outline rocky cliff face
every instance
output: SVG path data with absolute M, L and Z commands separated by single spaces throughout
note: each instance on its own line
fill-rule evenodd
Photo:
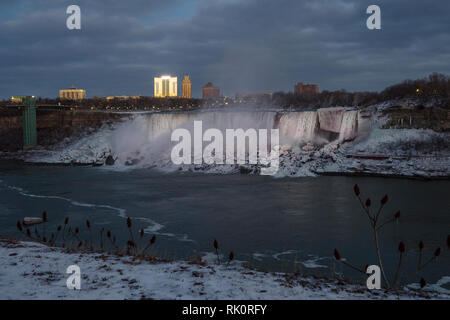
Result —
M 87 130 L 90 131 L 100 128 L 102 125 L 115 122 L 128 117 L 128 115 L 124 114 L 109 113 L 103 112 L 83 111 L 37 110 L 37 122 L 38 144 L 45 147 L 56 143 L 66 138 L 80 135 Z M 0 110 L 0 151 L 14 151 L 22 149 L 23 145 L 22 120 L 22 111 L 16 110 Z
M 427 108 L 413 107 L 405 107 L 399 106 L 386 109 L 383 113 L 389 117 L 388 121 L 384 126 L 384 128 L 389 129 L 389 128 L 396 129 L 431 129 L 437 132 L 450 132 L 450 110 L 436 107 Z

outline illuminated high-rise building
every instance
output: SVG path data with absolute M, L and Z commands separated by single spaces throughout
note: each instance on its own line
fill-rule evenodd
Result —
M 185 75 L 182 84 L 182 97 L 185 98 L 190 98 L 192 97 L 191 90 L 191 82 L 188 75 Z
M 154 97 L 176 97 L 177 95 L 177 77 L 172 77 L 168 75 L 164 75 L 164 76 L 154 78 Z
M 78 89 L 74 87 L 73 87 L 69 89 L 64 89 L 59 91 L 60 95 L 60 99 L 64 100 L 82 100 L 86 98 L 86 91 L 82 89 Z

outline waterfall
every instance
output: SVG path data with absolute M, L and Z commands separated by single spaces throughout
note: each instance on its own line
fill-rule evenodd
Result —
M 353 111 L 347 111 L 343 114 L 341 126 L 339 136 L 339 141 L 347 141 L 352 140 L 357 136 L 358 128 L 358 111 L 357 111 L 351 110 Z
M 148 141 L 158 140 L 161 137 L 171 133 L 174 129 L 182 127 L 188 129 L 192 128 L 194 120 L 202 121 L 204 130 L 211 128 L 216 128 L 223 131 L 227 129 L 236 129 L 241 128 L 245 130 L 250 128 L 259 129 L 266 129 L 279 128 L 280 132 L 280 136 L 287 138 L 287 141 L 304 142 L 314 142 L 318 135 L 318 131 L 333 132 L 339 133 L 339 141 L 345 141 L 350 140 L 356 137 L 358 130 L 358 111 L 346 111 L 343 109 L 331 110 L 334 108 L 329 108 L 316 111 L 293 112 L 283 113 L 277 116 L 277 112 L 217 112 L 150 114 L 139 115 L 133 120 L 118 128 L 117 136 L 127 137 L 132 136 L 132 140 L 142 140 L 133 136 L 137 134 L 140 137 L 147 137 Z M 127 143 L 134 143 L 127 139 Z
M 337 107 L 333 108 L 326 108 L 318 109 L 317 113 L 319 117 L 320 129 L 324 131 L 332 132 L 336 133 L 340 133 L 343 116 L 345 112 L 345 109 L 341 107 Z
M 111 154 L 115 158 L 118 165 L 122 164 L 143 167 L 168 167 L 174 165 L 171 161 L 171 151 L 176 143 L 171 141 L 172 132 L 178 128 L 184 128 L 193 134 L 194 120 L 201 121 L 203 134 L 207 129 L 213 128 L 217 129 L 225 135 L 226 129 L 253 129 L 257 131 L 261 129 L 279 129 L 280 145 L 287 150 L 293 150 L 301 144 L 306 143 L 311 143 L 315 145 L 324 145 L 338 139 L 342 142 L 354 139 L 361 128 L 358 123 L 359 111 L 347 111 L 343 108 L 328 108 L 315 111 L 293 112 L 280 113 L 268 111 L 215 111 L 201 112 L 136 114 L 131 120 L 116 124 L 114 128 L 105 129 L 82 139 L 53 155 L 53 162 L 80 162 L 84 163 L 103 162 L 106 155 Z M 202 147 L 206 147 L 208 143 L 204 142 Z
M 280 134 L 285 137 L 293 139 L 300 142 L 312 142 L 316 135 L 318 128 L 318 117 L 317 112 L 313 111 L 308 111 L 304 112 L 286 113 L 281 116 L 279 123 Z
M 154 114 L 150 116 L 143 116 L 146 120 L 147 128 L 147 134 L 150 139 L 154 139 L 164 133 L 168 131 L 172 131 L 179 127 L 190 119 L 190 114 L 177 114 L 174 113 L 170 114 Z
M 347 141 L 356 137 L 358 128 L 358 111 L 346 111 L 342 108 L 328 108 L 324 110 L 284 113 L 280 115 L 275 112 L 213 112 L 150 114 L 140 115 L 115 130 L 112 140 L 112 152 L 122 158 L 134 158 L 138 156 L 156 159 L 166 157 L 172 145 L 170 138 L 172 131 L 177 128 L 184 128 L 193 133 L 193 121 L 202 121 L 203 132 L 208 129 L 213 128 L 219 129 L 224 135 L 226 129 L 265 129 L 280 128 L 280 143 L 285 146 L 297 146 L 301 143 L 319 143 L 325 143 L 330 142 L 333 137 L 325 139 L 319 137 L 319 131 L 326 132 L 333 132 L 339 130 L 339 141 Z

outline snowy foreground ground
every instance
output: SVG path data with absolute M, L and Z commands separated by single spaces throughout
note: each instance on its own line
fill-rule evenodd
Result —
M 0 239 L 0 299 L 211 299 L 381 299 L 450 299 L 450 294 L 432 292 L 426 288 L 422 291 L 412 288 L 402 292 L 398 295 L 380 290 L 370 292 L 363 286 L 346 284 L 341 281 L 299 277 L 278 273 L 262 273 L 243 268 L 236 263 L 229 266 L 219 266 L 213 263 L 167 262 L 159 262 L 155 263 L 112 255 L 77 253 L 65 253 L 61 249 L 51 248 L 35 243 Z M 65 285 L 69 276 L 66 272 L 67 266 L 77 264 L 81 270 L 81 290 L 69 290 Z

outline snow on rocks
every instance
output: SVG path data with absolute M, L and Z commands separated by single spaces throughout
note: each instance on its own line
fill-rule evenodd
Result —
M 337 173 L 368 174 L 424 178 L 445 178 L 450 176 L 450 151 L 447 147 L 443 146 L 442 150 L 435 150 L 439 144 L 444 145 L 450 138 L 450 133 L 437 133 L 431 130 L 421 129 L 384 129 L 374 128 L 367 138 L 348 144 L 342 146 L 337 154 L 338 158 L 338 166 L 334 163 L 324 163 L 317 169 L 317 173 Z

